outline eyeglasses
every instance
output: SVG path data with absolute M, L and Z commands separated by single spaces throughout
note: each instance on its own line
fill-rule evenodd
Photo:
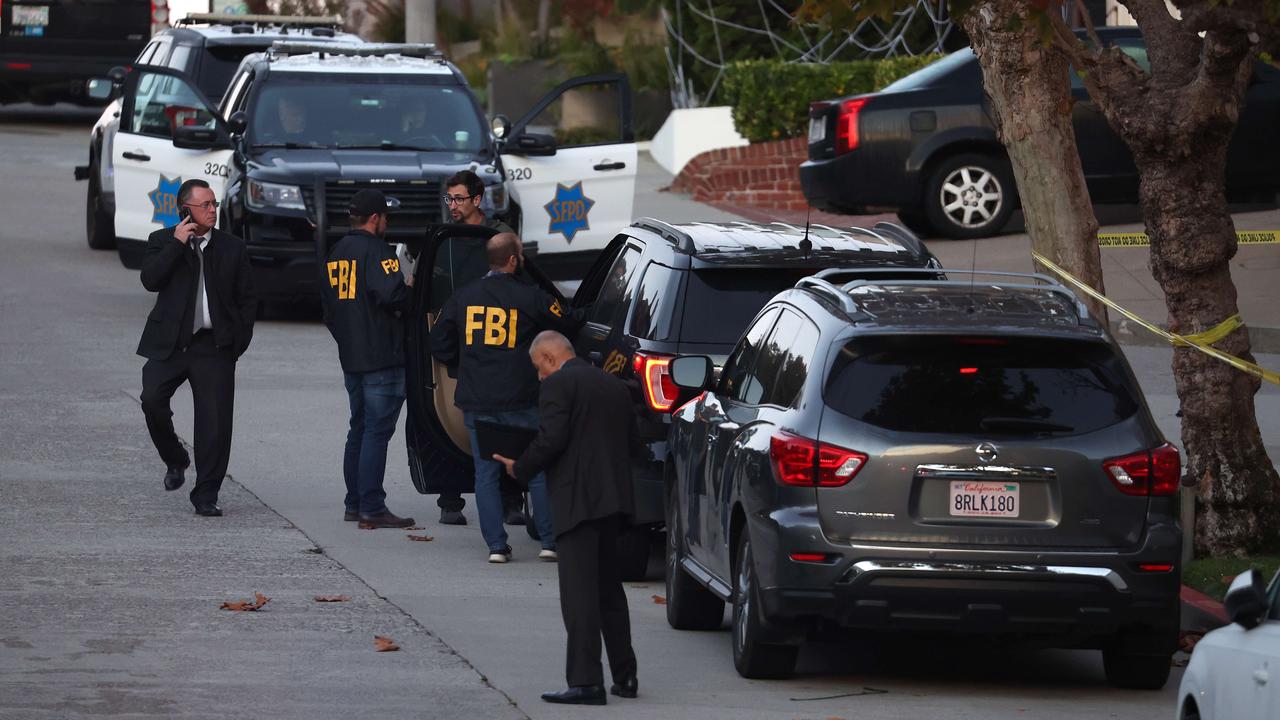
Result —
M 463 202 L 463 201 L 479 197 L 479 195 L 457 195 L 459 196 L 444 195 L 443 199 L 446 205 L 455 205 Z
M 216 209 L 220 206 L 220 202 L 216 201 L 208 201 L 200 204 L 193 204 L 189 203 L 185 205 L 188 207 L 196 207 L 207 211 Z

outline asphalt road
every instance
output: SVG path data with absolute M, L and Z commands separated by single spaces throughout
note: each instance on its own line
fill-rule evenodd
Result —
M 537 694 L 562 687 L 564 650 L 553 565 L 536 561 L 537 545 L 514 528 L 515 563 L 489 566 L 471 507 L 468 527 L 440 527 L 433 498 L 416 495 L 408 479 L 402 434 L 394 438 L 387 477 L 390 508 L 416 517 L 433 542 L 410 542 L 402 531 L 360 531 L 342 520 L 341 446 L 348 412 L 335 346 L 323 327 L 307 316 L 262 322 L 237 371 L 236 435 L 221 519 L 194 519 L 184 493 L 161 492 L 162 466 L 151 451 L 137 404 L 142 360 L 133 351 L 152 298 L 111 253 L 90 251 L 83 240 L 84 185 L 72 181 L 72 166 L 84 161 L 89 114 L 63 111 L 0 110 L 0 401 L 0 717 L 160 716 L 347 717 L 359 712 L 388 717 L 482 717 L 767 718 L 1171 718 L 1180 669 L 1159 693 L 1108 689 L 1097 652 L 1007 650 L 975 641 L 849 637 L 813 644 L 802 652 L 799 675 L 790 681 L 745 681 L 732 670 L 728 632 L 686 633 L 670 630 L 654 597 L 664 592 L 656 562 L 648 582 L 628 585 L 642 691 L 639 700 L 614 700 L 607 711 L 546 705 Z M 1177 437 L 1167 350 L 1135 347 L 1130 354 L 1162 424 Z M 646 166 L 636 212 L 697 220 L 701 208 L 656 190 L 662 172 Z M 273 600 L 255 615 L 217 611 L 219 601 L 250 596 L 258 590 Z M 1269 389 L 1258 400 L 1269 438 L 1280 436 L 1280 394 Z M 174 402 L 180 434 L 190 438 L 189 394 L 184 389 Z M 400 653 L 373 654 L 372 634 L 390 634 L 405 647 Z M 335 608 L 309 602 L 315 594 L 347 594 L 352 600 Z

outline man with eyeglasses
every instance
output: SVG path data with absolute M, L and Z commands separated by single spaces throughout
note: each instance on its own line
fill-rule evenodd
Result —
M 462 224 L 479 225 L 493 229 L 500 233 L 515 233 L 510 227 L 499 219 L 486 216 L 481 207 L 484 191 L 484 184 L 477 174 L 469 170 L 463 170 L 446 179 L 446 193 L 444 198 L 453 222 Z M 524 500 L 521 488 L 510 478 L 503 476 L 500 481 L 503 519 L 507 525 L 525 525 L 523 509 Z M 441 511 L 440 523 L 451 525 L 466 525 L 466 519 L 462 512 L 465 502 L 460 493 L 440 493 L 437 503 Z
M 143 368 L 141 403 L 151 438 L 167 469 L 162 482 L 167 492 L 182 487 L 191 459 L 174 431 L 170 401 L 179 386 L 189 381 L 193 397 L 196 481 L 189 496 L 198 516 L 215 517 L 223 515 L 216 500 L 229 463 L 232 434 L 235 364 L 251 342 L 257 307 L 245 246 L 240 238 L 215 228 L 218 204 L 208 182 L 194 178 L 181 184 L 177 196 L 181 221 L 174 227 L 160 229 L 150 234 L 141 271 L 141 283 L 158 297 L 147 321 L 136 353 L 148 359 Z

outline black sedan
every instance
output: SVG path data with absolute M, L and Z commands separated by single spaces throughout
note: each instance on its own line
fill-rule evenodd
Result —
M 813 103 L 810 110 L 809 159 L 799 168 L 804 193 L 811 205 L 829 211 L 859 213 L 882 209 L 896 210 L 906 225 L 920 233 L 957 238 L 980 238 L 1000 233 L 1019 203 L 1009 159 L 997 136 L 983 88 L 981 70 L 971 49 L 960 50 L 876 93 Z M 1244 109 L 1227 158 L 1227 194 L 1231 202 L 1273 201 L 1280 186 L 1280 145 L 1270 137 L 1280 122 L 1280 69 L 1258 61 L 1246 95 Z M 1092 199 L 1097 204 L 1129 204 L 1138 202 L 1138 175 L 1132 156 L 1123 140 L 1113 132 L 1103 114 L 1091 101 L 1078 75 L 1072 72 L 1073 120 L 1084 173 Z M 1150 67 L 1144 42 L 1137 28 L 1099 29 L 1103 41 L 1121 48 L 1144 68 Z

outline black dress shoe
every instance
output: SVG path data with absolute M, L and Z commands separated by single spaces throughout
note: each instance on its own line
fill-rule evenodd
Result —
M 571 687 L 564 691 L 543 693 L 541 696 L 543 700 L 550 703 L 563 704 L 592 705 L 607 705 L 607 698 L 603 685 Z
M 184 472 L 187 466 L 169 466 L 163 480 L 164 489 L 167 491 L 174 491 L 181 487 L 185 481 L 185 477 Z
M 504 515 L 504 524 L 511 526 L 522 526 L 526 524 L 524 513 L 519 507 L 513 507 L 505 510 Z
M 633 674 L 616 680 L 610 687 L 610 693 L 616 696 L 626 698 L 636 698 L 638 693 L 638 683 L 637 676 Z
M 209 517 L 221 517 L 223 514 L 222 510 L 216 505 L 197 506 L 195 509 L 195 514 L 200 516 Z
M 360 514 L 358 522 L 358 527 L 362 529 L 401 528 L 409 527 L 414 525 L 415 519 L 396 516 L 387 509 L 382 512 L 377 514 Z
M 466 518 L 461 511 L 442 510 L 439 522 L 444 525 L 466 526 L 467 522 Z
M 358 511 L 346 510 L 344 513 L 343 520 L 346 522 L 355 522 L 359 520 L 359 515 Z

